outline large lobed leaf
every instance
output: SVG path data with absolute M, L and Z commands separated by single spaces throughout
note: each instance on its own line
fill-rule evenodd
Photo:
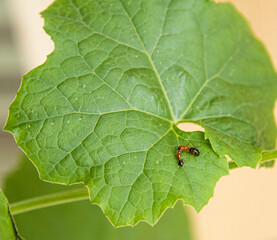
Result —
M 240 166 L 256 167 L 261 157 L 261 150 L 274 148 L 276 133 L 272 110 L 276 94 L 276 75 L 264 47 L 253 36 L 247 23 L 230 4 L 219 4 L 206 0 L 145 0 L 135 1 L 113 0 L 56 0 L 42 15 L 45 19 L 45 29 L 55 43 L 55 50 L 43 65 L 28 73 L 23 79 L 22 85 L 10 109 L 10 114 L 5 129 L 13 133 L 18 144 L 38 168 L 41 178 L 48 181 L 68 184 L 83 182 L 88 186 L 92 203 L 98 203 L 114 225 L 134 225 L 142 219 L 154 225 L 166 208 L 172 206 L 179 199 L 192 206 L 199 212 L 213 194 L 215 184 L 221 176 L 228 174 L 228 166 L 224 154 L 228 155 Z M 197 146 L 200 152 L 198 157 L 184 155 L 184 167 L 177 166 L 176 149 L 178 145 Z M 205 128 L 205 133 L 198 132 L 188 133 L 180 131 L 176 126 L 179 122 L 196 122 Z

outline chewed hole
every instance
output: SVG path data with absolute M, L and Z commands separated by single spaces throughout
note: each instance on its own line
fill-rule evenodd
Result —
M 194 123 L 181 123 L 177 125 L 178 128 L 183 131 L 188 132 L 200 131 L 205 132 L 205 129 L 199 125 Z

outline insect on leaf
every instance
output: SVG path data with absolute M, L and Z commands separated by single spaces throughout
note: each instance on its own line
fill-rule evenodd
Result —
M 53 182 L 68 184 L 81 182 L 88 186 L 91 202 L 97 203 L 115 226 L 134 225 L 142 220 L 155 224 L 166 208 L 173 206 L 178 199 L 200 211 L 213 195 L 215 185 L 219 178 L 229 173 L 225 153 L 240 166 L 256 167 L 261 157 L 261 150 L 274 148 L 276 133 L 272 110 L 277 91 L 275 71 L 263 46 L 252 34 L 246 21 L 230 4 L 219 4 L 206 0 L 142 0 L 138 1 L 116 0 L 56 0 L 42 15 L 45 20 L 45 29 L 55 42 L 55 49 L 44 64 L 25 75 L 20 89 L 15 100 L 11 106 L 8 121 L 5 129 L 13 133 L 18 144 L 37 167 L 42 179 Z M 176 148 L 180 145 L 198 148 L 200 156 L 183 153 L 184 167 L 178 166 Z M 179 122 L 193 122 L 204 126 L 205 132 L 183 132 L 176 127 Z

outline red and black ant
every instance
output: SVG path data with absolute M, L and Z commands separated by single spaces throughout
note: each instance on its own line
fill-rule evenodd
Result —
M 195 156 L 199 156 L 200 153 L 198 149 L 197 151 L 197 149 L 192 147 L 193 148 L 189 148 L 188 146 L 179 146 L 178 149 L 177 154 L 178 164 L 179 166 L 183 166 L 183 160 L 181 159 L 181 155 L 182 151 L 187 152 Z

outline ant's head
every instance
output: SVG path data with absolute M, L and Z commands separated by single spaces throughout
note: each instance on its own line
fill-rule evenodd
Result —
M 190 153 L 195 156 L 199 156 L 200 152 L 195 148 L 190 148 Z

